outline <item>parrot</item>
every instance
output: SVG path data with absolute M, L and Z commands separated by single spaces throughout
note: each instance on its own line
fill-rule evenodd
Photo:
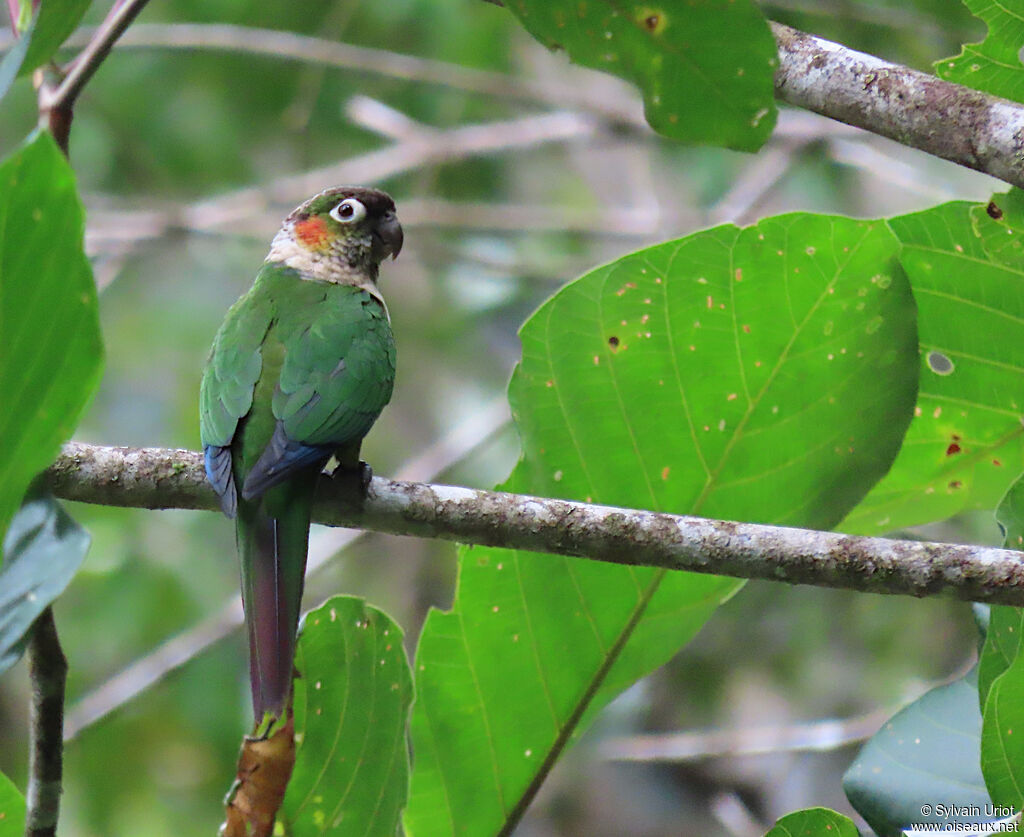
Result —
M 396 368 L 395 348 L 388 310 L 378 287 L 379 264 L 389 255 L 396 259 L 404 241 L 393 198 L 374 188 L 344 186 L 327 189 L 301 204 L 285 218 L 250 289 L 229 309 L 214 339 L 200 384 L 200 430 L 207 479 L 220 499 L 222 512 L 234 519 L 248 642 L 253 711 L 258 726 L 283 718 L 290 698 L 313 499 L 317 480 L 333 455 L 339 463 L 333 477 L 354 476 L 364 497 L 373 472 L 359 457 L 362 441 L 392 396 Z

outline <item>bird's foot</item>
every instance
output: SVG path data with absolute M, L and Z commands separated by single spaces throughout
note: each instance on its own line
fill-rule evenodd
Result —
M 372 466 L 361 460 L 354 466 L 339 465 L 332 474 L 332 480 L 343 486 L 345 491 L 357 494 L 359 501 L 363 500 L 368 496 L 369 488 L 373 475 Z

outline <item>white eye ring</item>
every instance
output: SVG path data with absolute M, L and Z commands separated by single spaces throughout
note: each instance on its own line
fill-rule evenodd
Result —
M 342 224 L 350 224 L 360 221 L 366 217 L 367 211 L 365 205 L 360 201 L 354 198 L 347 198 L 335 206 L 329 213 L 330 217 Z

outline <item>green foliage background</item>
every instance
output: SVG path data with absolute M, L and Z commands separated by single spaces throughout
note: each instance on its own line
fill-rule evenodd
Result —
M 550 110 L 550 106 L 386 77 L 255 55 L 126 47 L 109 57 L 78 106 L 71 143 L 71 159 L 86 203 L 108 365 L 100 389 L 75 436 L 97 443 L 196 448 L 199 370 L 224 311 L 248 285 L 289 202 L 240 192 L 244 221 L 204 231 L 177 227 L 142 235 L 136 223 L 153 213 L 254 186 L 383 147 L 388 142 L 345 115 L 352 96 L 370 96 L 439 131 Z M 724 219 L 760 158 L 713 148 L 692 148 L 627 129 L 584 142 L 556 143 L 421 166 L 380 183 L 405 207 L 407 250 L 382 276 L 400 346 L 396 398 L 367 441 L 364 453 L 379 474 L 388 474 L 502 393 L 521 350 L 515 332 L 531 311 L 567 280 L 645 245 L 680 237 Z M 684 652 L 613 705 L 559 767 L 524 822 L 523 832 L 678 834 L 725 835 L 709 802 L 722 787 L 746 795 L 766 823 L 802 804 L 825 804 L 849 813 L 838 784 L 851 753 L 694 764 L 674 769 L 626 766 L 603 761 L 596 746 L 614 734 L 651 729 L 773 725 L 895 706 L 963 666 L 975 642 L 975 629 L 965 606 L 751 584 L 724 606 Z M 211 834 L 234 763 L 239 734 L 248 725 L 243 642 L 235 634 L 76 738 L 67 749 L 63 834 L 139 835 Z M 219 608 L 238 587 L 231 527 L 219 516 L 176 511 L 156 513 L 77 506 L 71 510 L 93 535 L 93 548 L 56 612 L 70 662 L 70 708 L 124 666 Z M 291 31 L 575 87 L 597 98 L 623 96 L 616 82 L 574 67 L 532 41 L 507 11 L 476 0 L 398 0 L 382 3 L 286 2 L 153 0 L 141 22 L 223 22 Z M 994 186 L 984 178 L 875 140 L 845 146 L 814 122 L 813 141 L 792 144 L 792 131 L 784 175 L 739 221 L 795 210 L 883 217 L 919 210 L 952 197 L 986 201 Z M 961 3 L 933 0 L 837 3 L 761 3 L 767 15 L 867 51 L 923 68 L 985 34 Z M 309 584 L 307 607 L 336 592 L 361 594 L 390 613 L 414 641 L 429 605 L 448 606 L 452 597 L 454 550 L 448 545 L 376 536 L 362 541 Z M 26 677 L 22 663 L 0 681 L 0 770 L 24 788 Z M 506 428 L 443 479 L 487 487 L 509 474 L 519 448 Z M 10 152 L 36 123 L 30 85 L 21 81 L 0 105 L 0 152 Z M 998 542 L 990 516 L 969 514 L 929 535 Z M 517 222 L 506 227 L 476 221 L 471 202 L 515 205 Z M 633 209 L 660 213 L 655 224 L 627 224 Z M 971 228 L 967 209 L 942 221 Z M 440 199 L 464 208 L 447 222 Z M 85 22 L 97 22 L 105 8 L 92 8 Z M 875 517 L 856 528 L 885 529 Z M 803 788 L 796 800 L 783 775 Z

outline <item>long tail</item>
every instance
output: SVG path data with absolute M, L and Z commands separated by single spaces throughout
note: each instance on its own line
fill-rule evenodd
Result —
M 279 718 L 284 714 L 292 683 L 297 630 L 308 547 L 310 508 L 305 499 L 292 497 L 290 502 L 275 505 L 276 518 L 269 515 L 262 500 L 251 502 L 239 501 L 236 531 L 241 562 L 242 590 L 250 652 L 250 673 L 254 711 L 257 724 L 261 723 L 267 713 Z

